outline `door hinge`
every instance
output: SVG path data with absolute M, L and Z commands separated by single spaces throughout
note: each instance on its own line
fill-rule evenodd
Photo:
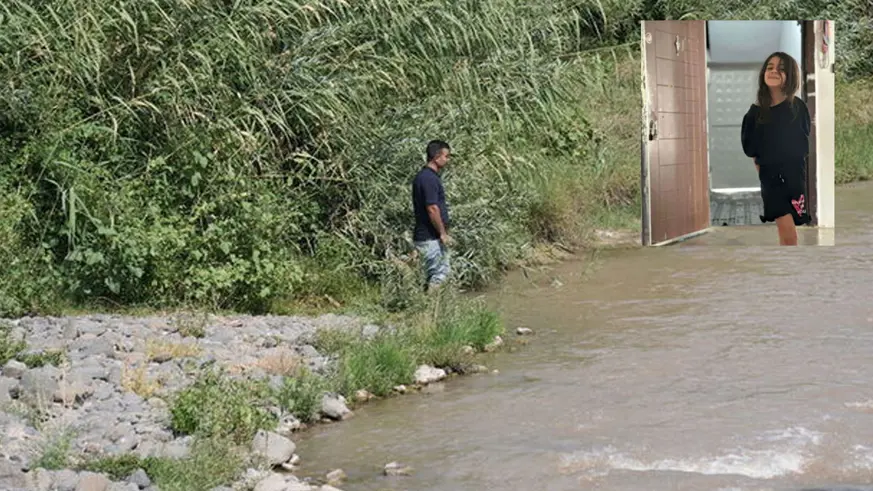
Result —
M 650 119 L 649 122 L 649 140 L 652 141 L 656 139 L 658 135 L 658 130 L 657 119 Z

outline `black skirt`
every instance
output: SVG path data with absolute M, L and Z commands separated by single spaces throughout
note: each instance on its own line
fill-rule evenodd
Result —
M 808 212 L 806 192 L 802 176 L 787 175 L 786 173 L 778 173 L 772 174 L 766 173 L 762 170 L 760 177 L 761 187 L 761 194 L 764 205 L 764 215 L 760 216 L 761 221 L 765 223 L 774 221 L 779 218 L 791 214 L 796 226 L 805 225 L 811 223 L 811 217 Z

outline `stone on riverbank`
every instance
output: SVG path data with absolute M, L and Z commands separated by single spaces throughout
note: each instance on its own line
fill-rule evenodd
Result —
M 516 333 L 520 336 L 524 336 L 531 335 L 533 334 L 533 330 L 529 328 L 525 327 L 519 327 L 516 329 Z
M 275 433 L 259 430 L 254 437 L 251 448 L 253 453 L 257 456 L 266 460 L 268 465 L 273 466 L 277 466 L 289 461 L 294 454 L 296 446 L 292 441 L 285 437 Z
M 329 472 L 326 476 L 327 481 L 328 485 L 339 485 L 348 478 L 346 474 L 342 469 L 336 469 L 336 470 Z
M 276 433 L 285 437 L 290 438 L 293 433 L 305 427 L 301 421 L 298 418 L 291 414 L 283 414 L 275 430 Z
M 447 376 L 446 371 L 442 369 L 432 367 L 428 365 L 421 365 L 415 370 L 414 377 L 415 383 L 421 385 L 425 385 L 442 380 Z
M 384 474 L 387 476 L 408 476 L 412 474 L 413 470 L 411 467 L 403 465 L 397 462 L 392 462 L 385 465 L 384 470 Z
M 321 413 L 325 416 L 333 420 L 342 420 L 351 416 L 352 414 L 351 410 L 347 406 L 345 398 L 341 395 L 332 393 L 327 393 L 322 396 Z
M 315 487 L 299 480 L 298 478 L 292 475 L 288 474 L 273 473 L 261 481 L 255 486 L 253 491 L 318 491 L 323 488 Z
M 46 365 L 32 368 L 18 359 L 0 365 L 0 489 L 59 489 L 57 480 L 65 481 L 60 487 L 72 491 L 84 486 L 102 491 L 129 491 L 158 489 L 141 468 L 120 482 L 113 482 L 105 475 L 66 470 L 50 471 L 34 468 L 46 446 L 62 440 L 71 462 L 131 455 L 140 458 L 180 459 L 192 455 L 194 438 L 175 433 L 169 424 L 175 416 L 175 393 L 191 385 L 207 368 L 224 368 L 228 377 L 243 379 L 246 384 L 256 378 L 271 382 L 276 390 L 282 389 L 286 376 L 295 376 L 297 368 L 309 368 L 315 374 L 337 362 L 336 357 L 316 342 L 319 329 L 342 330 L 370 337 L 396 329 L 391 326 L 364 325 L 358 318 L 331 315 L 315 318 L 284 316 L 205 316 L 195 335 L 168 317 L 135 317 L 108 315 L 74 317 L 29 317 L 11 321 L 10 339 L 20 339 L 26 343 L 26 352 Z M 271 464 L 292 471 L 299 460 L 291 434 L 307 426 L 285 408 L 275 407 L 275 400 L 264 405 L 275 419 L 277 426 L 244 442 Z M 338 394 L 317 392 L 325 389 L 318 380 L 314 386 L 304 386 L 305 404 L 313 413 L 337 422 L 353 415 L 347 400 Z M 423 365 L 416 381 L 428 391 L 442 389 L 435 382 L 448 376 L 445 370 Z M 281 490 L 334 491 L 341 480 L 318 486 L 283 477 Z M 364 389 L 355 394 L 355 402 L 365 402 L 375 396 Z M 246 482 L 249 490 L 267 477 L 266 473 Z M 397 392 L 407 392 L 407 386 L 397 386 Z M 202 403 L 215 405 L 221 397 Z
M 355 400 L 358 402 L 366 402 L 373 398 L 375 396 L 366 390 L 361 389 L 361 390 L 356 391 L 355 396 Z
M 485 345 L 484 349 L 486 352 L 490 352 L 494 351 L 503 345 L 504 343 L 503 339 L 499 336 L 496 336 L 492 342 L 486 345 Z

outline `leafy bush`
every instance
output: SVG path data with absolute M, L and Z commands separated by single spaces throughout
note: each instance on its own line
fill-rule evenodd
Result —
M 191 385 L 175 395 L 170 408 L 172 430 L 176 433 L 194 435 L 209 438 L 229 439 L 237 443 L 248 444 L 258 429 L 272 429 L 276 423 L 275 417 L 267 410 L 271 395 L 268 387 L 264 383 L 227 377 L 216 371 L 211 371 L 204 374 Z

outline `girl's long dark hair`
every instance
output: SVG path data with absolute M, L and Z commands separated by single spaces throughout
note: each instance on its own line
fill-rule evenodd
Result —
M 766 58 L 759 73 L 758 82 L 757 102 L 760 108 L 758 116 L 758 121 L 764 123 L 768 122 L 770 118 L 770 108 L 772 101 L 770 90 L 765 81 L 768 62 L 774 57 L 778 57 L 785 72 L 785 83 L 783 90 L 787 97 L 788 101 L 795 113 L 794 100 L 795 96 L 800 84 L 800 72 L 799 65 L 793 57 L 784 52 L 775 52 Z

